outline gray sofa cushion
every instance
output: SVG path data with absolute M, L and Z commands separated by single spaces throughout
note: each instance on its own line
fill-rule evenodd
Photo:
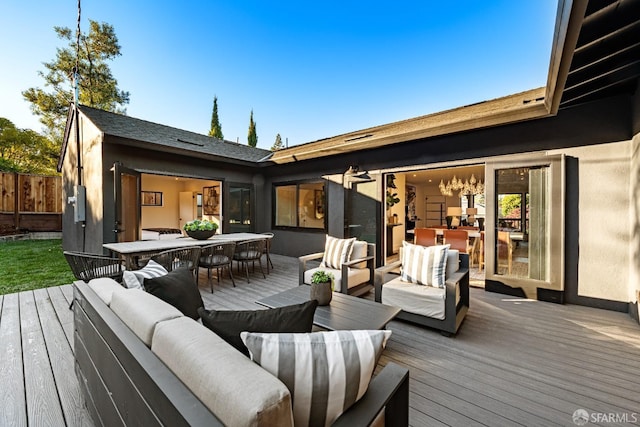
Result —
M 96 293 L 102 300 L 106 305 L 110 306 L 112 299 L 112 294 L 115 292 L 126 291 L 126 288 L 125 288 L 117 282 L 111 278 L 97 278 L 89 281 L 88 284 Z
M 186 317 L 182 317 L 162 322 L 156 326 L 151 349 L 173 372 L 226 426 L 293 426 L 291 398 L 289 391 L 281 381 L 241 354 L 233 347 L 199 323 Z
M 181 312 L 169 304 L 139 289 L 129 289 L 122 292 L 114 292 L 111 303 L 110 308 L 147 346 L 151 346 L 151 342 L 154 330 L 157 324 L 162 321 L 183 316 Z

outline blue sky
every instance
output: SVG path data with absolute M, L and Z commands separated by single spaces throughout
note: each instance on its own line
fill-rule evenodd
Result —
M 131 92 L 127 115 L 204 134 L 208 133 L 214 94 L 218 97 L 219 114 L 225 139 L 246 143 L 250 111 L 254 111 L 260 147 L 270 148 L 278 132 L 293 145 L 508 95 L 546 85 L 557 0 L 522 0 L 400 1 L 396 2 L 332 0 L 319 2 L 216 0 L 208 1 L 86 0 L 82 2 L 82 30 L 88 29 L 88 18 L 113 25 L 122 48 L 122 55 L 110 64 L 121 89 Z M 0 72 L 0 114 L 22 128 L 42 129 L 20 92 L 30 87 L 42 87 L 41 66 L 55 57 L 55 48 L 65 46 L 54 34 L 53 26 L 75 27 L 77 13 L 75 0 L 3 0 L 0 18 L 0 51 L 3 57 Z

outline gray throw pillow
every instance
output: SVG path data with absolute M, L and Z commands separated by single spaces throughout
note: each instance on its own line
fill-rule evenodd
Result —
M 264 310 L 222 311 L 199 309 L 198 312 L 202 319 L 203 324 L 223 339 L 248 357 L 249 353 L 239 334 L 244 331 L 252 332 L 279 333 L 285 332 L 294 333 L 312 332 L 313 320 L 317 304 L 316 299 L 299 304 Z

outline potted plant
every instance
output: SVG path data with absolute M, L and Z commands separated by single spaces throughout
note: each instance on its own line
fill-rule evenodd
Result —
M 333 290 L 333 283 L 334 277 L 332 273 L 324 270 L 316 270 L 311 277 L 311 283 L 310 298 L 317 300 L 319 305 L 327 305 L 331 302 Z
M 196 239 L 203 240 L 207 239 L 214 235 L 218 228 L 218 224 L 207 219 L 201 220 L 196 219 L 196 220 L 189 221 L 185 224 L 183 228 L 187 234 L 189 236 Z

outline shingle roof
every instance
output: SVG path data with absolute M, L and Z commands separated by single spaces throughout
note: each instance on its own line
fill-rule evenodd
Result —
M 251 162 L 257 162 L 269 155 L 270 151 L 233 142 L 226 141 L 200 134 L 163 125 L 115 113 L 105 111 L 81 105 L 78 109 L 96 126 L 105 134 L 122 138 L 154 144 L 169 149 L 179 149 L 198 153 Z

